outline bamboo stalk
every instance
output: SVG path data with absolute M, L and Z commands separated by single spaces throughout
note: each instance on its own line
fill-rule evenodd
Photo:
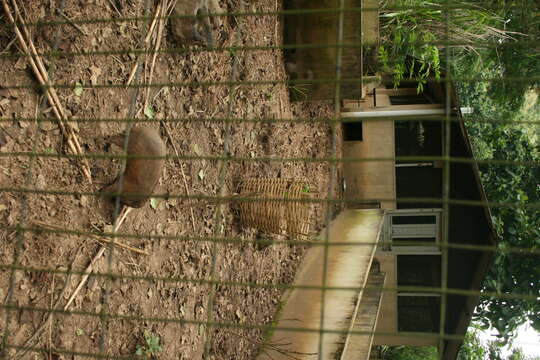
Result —
M 20 12 L 16 0 L 11 0 L 15 15 L 20 23 L 22 23 L 22 33 L 16 22 L 7 0 L 2 0 L 4 10 L 9 20 L 13 25 L 14 31 L 19 42 L 23 50 L 27 56 L 31 67 L 37 79 L 43 87 L 48 101 L 52 106 L 54 114 L 58 121 L 59 126 L 64 136 L 66 137 L 69 149 L 74 153 L 78 155 L 85 155 L 77 136 L 71 125 L 67 121 L 67 117 L 57 94 L 51 83 L 46 69 L 34 45 L 30 35 L 24 23 L 25 22 Z M 84 174 L 88 179 L 92 184 L 91 172 L 87 160 L 82 157 L 82 170 Z

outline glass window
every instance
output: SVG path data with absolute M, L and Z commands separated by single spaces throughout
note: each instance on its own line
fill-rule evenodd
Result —
M 411 216 L 402 215 L 396 216 L 392 216 L 392 224 L 398 225 L 400 224 L 404 225 L 405 224 L 435 224 L 437 223 L 437 219 L 436 215 L 409 215 Z

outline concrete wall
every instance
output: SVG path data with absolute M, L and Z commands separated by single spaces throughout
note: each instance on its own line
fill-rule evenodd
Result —
M 382 161 L 378 160 L 374 161 L 369 159 L 388 158 L 394 158 L 395 154 L 394 129 L 394 124 L 393 120 L 375 119 L 362 121 L 362 141 L 346 141 L 343 145 L 343 158 L 353 158 L 359 161 L 343 162 L 343 172 L 347 186 L 345 194 L 345 199 L 388 199 L 381 202 L 381 207 L 388 210 L 396 208 L 395 197 L 395 164 L 393 160 Z M 385 94 L 377 94 L 377 107 L 390 105 L 389 97 Z M 373 95 L 368 95 L 365 102 L 360 103 L 360 108 L 373 108 Z M 349 204 L 354 208 L 354 204 Z

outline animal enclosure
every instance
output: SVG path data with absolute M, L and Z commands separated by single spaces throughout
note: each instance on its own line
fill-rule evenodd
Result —
M 486 79 L 453 77 L 452 56 L 442 57 L 455 39 L 423 37 L 410 40 L 424 50 L 435 43 L 441 52 L 439 73 L 427 64 L 429 78 L 418 77 L 414 70 L 422 66 L 416 52 L 407 58 L 413 65 L 408 74 L 387 54 L 401 38 L 389 42 L 378 22 L 399 13 L 398 1 L 344 0 L 196 0 L 32 0 L 0 0 L 0 300 L 0 358 L 13 359 L 368 359 L 389 345 L 436 346 L 440 359 L 455 360 L 479 300 L 514 300 L 533 305 L 538 298 L 534 291 L 493 290 L 482 281 L 489 275 L 491 259 L 499 254 L 534 265 L 539 249 L 519 243 L 498 245 L 500 235 L 536 239 L 535 227 L 507 227 L 489 211 L 535 220 L 538 196 L 516 189 L 516 198 L 491 199 L 483 187 L 497 165 L 515 181 L 528 175 L 507 169 L 538 169 L 538 158 L 502 159 L 494 148 L 476 146 L 471 140 L 485 140 L 467 126 L 503 122 L 463 115 L 458 88 L 471 92 L 491 86 L 472 86 Z M 401 9 L 413 17 L 426 8 L 451 15 L 458 13 L 437 3 Z M 531 140 L 538 120 L 519 119 L 512 125 L 525 123 Z M 520 44 L 525 40 L 505 38 L 496 45 Z M 497 138 L 500 144 L 511 131 L 505 128 Z M 394 78 L 400 74 L 404 77 L 398 86 Z

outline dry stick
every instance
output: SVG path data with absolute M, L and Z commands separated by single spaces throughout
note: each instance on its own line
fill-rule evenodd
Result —
M 22 29 L 27 38 L 28 46 L 31 52 L 32 58 L 34 58 L 38 69 L 42 79 L 46 85 L 50 85 L 50 80 L 48 76 L 48 73 L 41 59 L 38 54 L 37 50 L 34 45 L 31 37 L 26 27 L 23 24 Z M 60 114 L 62 119 L 65 119 L 66 117 L 60 102 L 57 96 L 55 91 L 47 89 L 47 91 L 50 91 L 53 99 L 54 100 L 52 106 L 56 106 Z M 19 12 L 16 0 L 12 0 L 16 15 L 21 23 L 24 23 L 24 20 Z
M 63 309 L 65 311 L 67 310 L 86 282 L 93 271 L 94 264 L 98 261 L 106 250 L 106 246 L 102 245 L 99 250 L 85 270 L 82 278 L 79 284 L 70 297 L 66 303 Z M 115 222 L 115 225 L 112 232 L 116 233 L 116 232 L 132 209 L 131 207 L 123 207 L 121 212 L 121 216 L 119 220 Z
M 22 29 L 28 40 L 26 40 L 17 25 L 12 15 L 11 10 L 6 0 L 2 0 L 4 9 L 6 14 L 13 25 L 16 34 L 20 44 L 28 57 L 31 66 L 37 78 L 41 85 L 46 87 L 45 91 L 47 98 L 53 109 L 53 111 L 58 120 L 59 126 L 67 140 L 68 145 L 75 154 L 83 155 L 83 152 L 77 137 L 71 126 L 67 121 L 67 118 L 63 110 L 62 106 L 55 89 L 51 87 L 51 83 L 44 65 L 34 45 L 26 27 L 22 25 Z M 83 172 L 91 183 L 91 173 L 87 161 L 83 157 Z M 24 20 L 20 14 L 16 0 L 11 0 L 16 15 L 20 22 L 24 24 Z
M 82 236 L 87 236 L 100 242 L 111 244 L 130 251 L 145 255 L 150 255 L 148 253 L 142 250 L 130 246 L 117 241 L 114 241 L 92 234 L 79 235 Z M 51 225 L 41 221 L 34 221 L 35 225 L 54 230 L 65 230 L 65 228 L 55 225 Z
M 154 32 L 155 26 L 157 22 L 161 8 L 161 3 L 159 3 L 156 8 L 156 11 L 148 32 L 148 33 L 144 41 L 144 44 L 148 44 L 149 43 Z
M 115 221 L 114 232 L 116 232 L 120 227 L 123 223 L 127 217 L 127 216 L 131 211 L 133 208 L 125 206 L 123 206 L 121 210 L 119 215 Z
M 177 161 L 180 168 L 187 197 L 188 196 L 189 198 L 190 194 L 190 193 L 185 174 L 183 167 L 183 163 L 179 161 L 179 152 L 178 152 L 172 137 L 169 131 L 168 126 L 163 120 L 162 123 L 165 130 L 167 137 L 172 146 L 176 156 L 176 161 Z M 196 228 L 195 223 L 193 207 L 191 205 L 190 208 L 190 212 L 192 225 L 194 232 L 196 232 Z
M 54 88 L 52 89 L 48 73 L 33 43 L 32 39 L 25 25 L 22 27 L 23 31 L 27 38 L 27 42 L 25 41 L 23 36 L 15 23 L 8 5 L 4 0 L 4 7 L 8 16 L 13 23 L 17 36 L 27 55 L 29 55 L 29 59 L 36 76 L 42 85 L 47 85 L 46 92 L 48 96 L 47 97 L 52 106 L 55 113 L 59 121 L 59 126 L 64 133 L 73 152 L 77 154 L 83 154 L 82 148 L 80 146 L 78 139 L 69 123 L 67 123 L 67 127 L 62 121 L 66 121 L 67 117 L 64 113 L 63 108 Z M 16 15 L 21 23 L 25 22 L 19 10 L 16 0 L 12 0 L 12 2 Z M 85 159 L 82 159 L 87 168 L 83 168 L 83 170 L 88 170 L 89 181 L 91 182 L 90 172 Z
M 12 39 L 4 49 L 2 52 L 7 52 L 10 48 L 15 42 L 17 39 L 17 37 L 16 37 Z
M 50 316 L 48 323 L 49 323 L 49 358 L 52 359 L 52 322 L 53 316 Z M 51 289 L 50 309 L 53 310 L 54 289 L 55 279 L 55 274 L 53 273 Z
M 111 5 L 120 17 L 122 17 L 122 14 L 121 13 L 112 0 L 108 0 Z
M 5 12 L 10 20 L 14 25 L 14 30 L 18 39 L 26 54 L 30 54 L 30 51 L 23 36 L 15 23 L 15 21 L 11 14 L 11 11 L 8 4 L 7 4 L 6 0 L 3 0 L 3 4 Z M 31 66 L 34 72 L 40 83 L 44 83 L 44 81 L 33 57 L 29 56 L 28 58 Z M 50 93 L 47 91 L 45 92 L 49 102 L 52 106 L 53 111 L 58 118 L 60 118 L 60 114 L 58 113 L 58 109 L 54 106 L 54 102 L 52 98 Z M 59 125 L 64 133 L 65 131 L 64 124 L 60 122 Z
M 154 71 L 155 67 L 155 63 L 157 58 L 158 52 L 160 48 L 163 30 L 165 23 L 165 16 L 168 5 L 167 4 L 167 0 L 163 0 L 161 4 L 161 11 L 160 16 L 157 27 L 157 35 L 155 41 L 154 51 L 150 68 L 150 72 L 148 82 L 148 84 L 151 85 Z M 146 109 L 148 105 L 148 101 L 150 89 L 150 86 L 148 86 L 146 90 L 145 98 L 144 103 L 144 109 Z
M 66 15 L 62 12 L 60 12 L 60 15 L 70 23 L 70 25 L 71 25 L 81 33 L 84 35 L 88 35 L 88 33 L 82 29 L 82 28 Z
M 274 26 L 275 44 L 273 44 L 277 46 L 279 44 L 278 40 L 278 17 L 280 16 L 278 13 L 278 0 L 276 0 L 275 3 L 275 10 L 276 14 Z
M 38 328 L 34 332 L 31 337 L 27 339 L 21 347 L 15 352 L 14 358 L 17 359 L 23 356 L 28 352 L 27 345 L 31 343 L 34 339 L 40 335 L 49 321 L 49 320 L 53 315 L 53 311 L 48 312 L 47 316 Z M 53 310 L 57 308 L 61 301 L 70 281 L 72 273 L 68 271 L 66 280 L 54 305 Z M 73 268 L 73 264 L 75 263 L 78 254 L 82 246 L 79 246 L 77 250 L 76 254 L 70 264 L 69 271 Z M 17 355 L 22 354 L 19 356 Z
M 167 10 L 167 17 L 169 17 L 174 9 L 178 0 L 174 0 L 169 3 L 169 6 Z
M 160 12 L 161 4 L 160 2 L 157 6 L 155 14 L 143 44 L 145 47 L 147 43 L 148 44 L 154 31 L 156 22 Z M 130 85 L 136 73 L 139 63 L 139 59 L 141 55 L 139 55 L 134 65 L 126 83 L 126 87 Z

